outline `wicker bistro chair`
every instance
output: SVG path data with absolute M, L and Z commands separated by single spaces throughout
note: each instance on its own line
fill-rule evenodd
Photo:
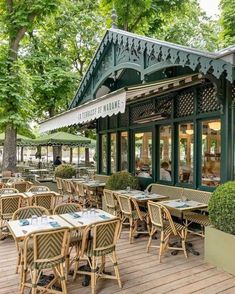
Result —
M 86 192 L 84 188 L 84 184 L 80 182 L 76 182 L 75 185 L 75 190 L 77 194 L 79 203 L 81 204 L 84 209 L 87 206 L 88 202 L 88 198 Z
M 70 260 L 71 253 L 74 247 L 75 247 L 76 251 L 76 255 L 80 249 L 81 242 L 82 238 L 82 236 L 81 232 L 74 230 L 70 232 L 70 238 L 69 249 L 67 253 L 66 260 L 66 275 L 69 271 L 69 269 L 74 261 L 74 259 Z M 81 205 L 74 203 L 65 203 L 58 205 L 54 208 L 53 213 L 54 214 L 63 214 L 81 211 L 82 209 Z
M 4 188 L 5 187 L 5 183 L 1 182 L 0 183 L 0 189 Z
M 72 181 L 64 179 L 62 179 L 62 181 L 64 193 L 68 198 L 67 202 L 74 202 L 75 200 L 75 188 L 72 182 Z
M 12 188 L 3 188 L 1 189 L 0 190 L 0 195 L 6 195 L 13 194 L 17 194 L 20 192 L 16 189 Z
M 16 210 L 19 209 L 23 201 L 23 195 L 19 194 L 14 194 L 10 195 L 1 195 L 0 198 L 0 240 L 3 236 L 4 235 L 9 235 L 9 231 L 7 229 L 7 223 L 12 217 Z
M 74 270 L 74 280 L 77 274 L 87 274 L 91 276 L 91 290 L 92 294 L 95 294 L 95 288 L 98 278 L 116 279 L 120 288 L 122 287 L 117 261 L 116 252 L 116 245 L 118 238 L 120 227 L 120 219 L 116 219 L 94 224 L 89 226 L 84 230 L 82 243 L 82 247 L 76 262 Z M 78 271 L 80 259 L 85 256 L 86 257 L 91 268 L 91 272 Z M 114 267 L 115 275 L 109 275 L 105 274 L 105 267 L 106 257 L 109 257 Z M 98 261 L 101 260 L 101 263 L 98 268 Z
M 103 192 L 104 199 L 106 206 L 106 208 L 107 212 L 113 215 L 118 216 L 120 215 L 120 210 L 117 199 L 115 196 L 115 194 L 112 190 L 104 189 Z
M 65 275 L 64 263 L 68 248 L 69 232 L 69 228 L 61 228 L 59 229 L 50 229 L 52 230 L 31 233 L 27 235 L 23 245 L 22 264 L 22 273 L 20 281 L 21 292 L 19 292 L 23 294 L 26 287 L 32 288 L 32 294 L 36 294 L 38 290 L 44 293 L 60 293 L 67 294 L 67 288 L 66 284 Z M 54 279 L 46 286 L 39 286 L 38 281 L 43 269 L 52 269 L 54 274 Z M 62 291 L 56 290 L 51 287 L 56 283 L 58 279 L 60 280 Z M 31 283 L 27 281 L 27 274 L 30 273 Z
M 61 193 L 59 194 L 63 196 L 64 192 L 63 187 L 62 178 L 58 177 L 56 177 L 56 181 L 58 192 Z
M 193 234 L 203 237 L 205 236 L 204 233 L 205 227 L 211 225 L 208 214 L 207 209 L 203 209 L 199 211 L 193 211 L 183 212 L 183 217 L 187 231 Z M 201 190 L 184 189 L 183 196 L 191 200 L 197 201 L 201 203 L 205 203 L 207 205 L 211 196 L 211 192 L 199 191 Z M 190 228 L 191 224 L 195 223 L 201 226 L 201 230 L 197 231 Z
M 11 187 L 16 189 L 21 193 L 28 191 L 28 190 L 32 185 L 32 183 L 28 181 L 22 181 L 18 182 L 14 182 Z
M 92 187 L 90 187 L 84 183 L 83 183 L 86 193 L 87 199 L 87 203 L 89 207 L 93 207 L 100 208 L 102 207 L 102 200 L 101 202 L 102 197 L 97 193 L 97 189 Z
M 173 222 L 171 215 L 167 208 L 160 204 L 152 201 L 148 201 L 148 208 L 150 219 L 152 225 L 149 240 L 147 246 L 147 252 L 149 252 L 149 248 L 152 247 L 159 248 L 159 262 L 161 262 L 162 256 L 166 249 L 179 250 L 183 250 L 186 258 L 187 258 L 186 244 L 186 240 L 187 232 L 186 227 L 180 224 Z M 181 243 L 182 247 L 171 247 L 169 244 L 169 240 L 171 236 L 177 236 L 181 239 Z M 160 246 L 151 245 L 153 236 L 157 231 L 161 232 L 160 242 Z
M 12 217 L 12 220 L 16 220 L 25 219 L 31 218 L 33 215 L 37 215 L 39 217 L 43 215 L 49 215 L 49 211 L 46 208 L 38 206 L 29 206 L 25 207 L 22 207 L 15 211 Z M 16 270 L 16 273 L 18 273 L 18 269 L 20 264 L 22 244 L 22 242 L 17 242 L 16 240 L 16 245 L 18 253 L 18 258 Z
M 50 192 L 50 189 L 46 186 L 33 186 L 29 188 L 28 192 Z
M 43 192 L 45 193 L 36 194 L 32 196 L 32 201 L 33 205 L 40 206 L 41 206 L 47 209 L 51 213 L 53 210 L 55 206 L 56 198 L 55 194 L 52 192 Z
M 140 210 L 136 200 L 125 195 L 123 195 L 117 194 L 117 197 L 121 212 L 121 216 L 122 224 L 123 225 L 128 218 L 130 226 L 129 235 L 129 242 L 131 243 L 133 242 L 134 234 L 136 233 L 140 234 L 142 233 L 146 234 L 146 232 L 141 231 L 137 231 L 138 223 L 139 221 L 143 221 L 146 222 L 148 230 L 149 232 L 149 218 L 148 213 Z M 120 232 L 121 234 L 121 229 Z M 121 227 L 122 230 L 122 226 Z

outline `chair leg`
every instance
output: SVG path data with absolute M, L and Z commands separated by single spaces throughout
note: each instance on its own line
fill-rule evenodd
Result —
M 114 263 L 113 264 L 115 272 L 115 276 L 116 276 L 118 282 L 119 288 L 122 288 L 122 284 L 121 280 L 118 266 L 117 261 L 116 252 L 114 251 L 112 255 Z
M 94 294 L 95 294 L 96 275 L 96 260 L 94 256 L 92 256 L 91 269 L 91 293 Z
M 35 268 L 32 272 L 32 292 L 30 293 L 34 294 L 37 294 L 37 271 Z
M 130 245 L 133 241 L 132 239 L 133 235 L 133 225 L 134 227 L 133 223 L 133 219 L 131 218 L 129 219 L 130 225 L 129 237 L 129 241 Z
M 147 252 L 149 252 L 149 248 L 151 247 L 152 239 L 153 236 L 156 231 L 156 230 L 153 226 L 151 229 L 149 238 L 147 246 Z
M 181 240 L 182 246 L 184 253 L 185 257 L 188 258 L 186 247 L 185 243 L 186 241 L 186 232 L 184 231 L 181 232 L 182 235 Z
M 61 281 L 61 285 L 63 294 L 67 294 L 67 287 L 66 283 L 65 274 L 64 268 L 62 263 L 61 262 L 60 267 Z
M 161 264 L 163 250 L 164 244 L 164 233 L 165 232 L 161 231 L 160 243 L 159 254 L 159 261 Z

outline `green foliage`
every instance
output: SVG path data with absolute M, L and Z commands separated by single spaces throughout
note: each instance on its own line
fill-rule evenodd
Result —
M 67 179 L 74 177 L 72 176 L 76 176 L 76 169 L 71 165 L 67 164 L 63 164 L 56 167 L 55 172 L 55 177 L 66 178 L 64 179 L 68 178 Z
M 235 212 L 234 214 L 235 208 L 235 181 L 231 181 L 217 187 L 215 191 L 213 193 L 210 199 L 208 207 L 209 215 L 211 223 L 218 229 L 227 233 L 234 234 L 235 236 Z
M 221 0 L 220 3 L 222 13 L 221 14 L 221 19 L 220 19 L 222 27 L 221 37 L 221 41 L 222 41 L 224 46 L 228 46 L 233 45 L 235 44 L 235 0 Z
M 132 187 L 130 188 L 137 189 L 139 186 L 138 179 L 131 174 L 127 172 L 123 171 L 119 172 L 117 172 L 112 174 L 109 178 L 106 184 L 107 189 L 116 190 L 122 190 L 127 188 L 128 187 Z

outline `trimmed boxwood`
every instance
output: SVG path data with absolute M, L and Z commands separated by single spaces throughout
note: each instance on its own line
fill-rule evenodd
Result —
M 109 178 L 106 184 L 106 188 L 112 190 L 123 190 L 127 188 L 128 186 L 133 189 L 138 189 L 139 186 L 138 179 L 135 177 L 130 173 L 123 171 L 119 172 L 117 172 L 112 174 Z
M 67 164 L 63 164 L 56 167 L 55 172 L 55 177 L 58 177 L 66 179 L 66 178 L 68 179 L 74 177 L 72 176 L 76 176 L 76 169 L 71 165 Z
M 208 205 L 209 217 L 211 222 L 214 227 L 222 231 L 235 235 L 235 181 L 231 181 L 217 187 L 215 191 L 213 192 Z

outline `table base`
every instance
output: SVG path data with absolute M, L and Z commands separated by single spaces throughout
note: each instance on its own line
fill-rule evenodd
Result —
M 193 255 L 198 256 L 201 254 L 193 248 L 193 244 L 190 242 L 186 242 L 185 244 L 186 248 L 186 252 L 188 253 L 192 253 Z M 176 242 L 170 245 L 170 246 L 174 247 L 178 247 L 180 248 L 182 247 L 180 243 L 178 242 Z M 171 255 L 176 255 L 180 252 L 177 250 L 173 250 L 171 253 Z

